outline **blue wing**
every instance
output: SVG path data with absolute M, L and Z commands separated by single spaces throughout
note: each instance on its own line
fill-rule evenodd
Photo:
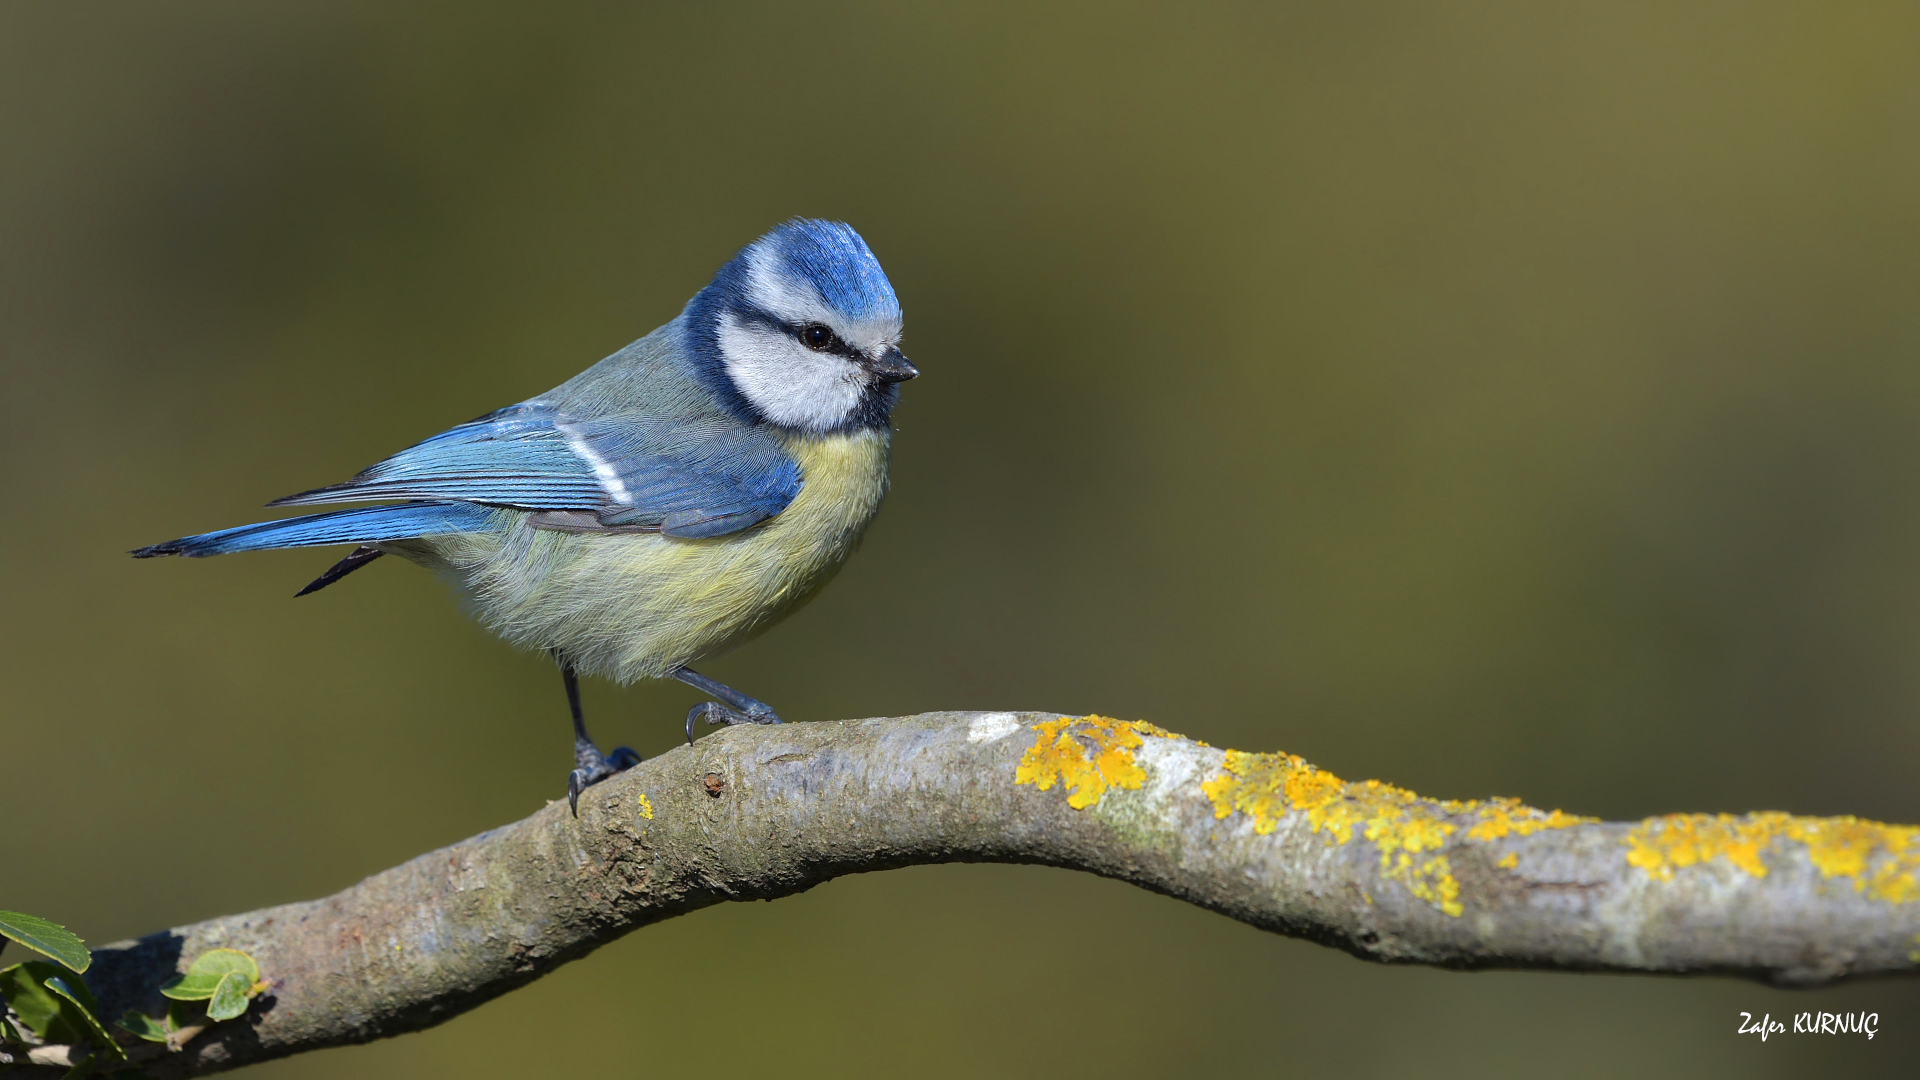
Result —
M 455 533 L 484 531 L 492 526 L 493 513 L 485 507 L 462 503 L 412 503 L 394 506 L 366 507 L 248 525 L 151 545 L 131 552 L 137 559 L 168 555 L 203 557 L 252 550 L 376 542 Z
M 387 499 L 448 500 L 532 511 L 562 511 L 569 528 L 648 530 L 685 538 L 719 536 L 746 528 L 783 511 L 802 486 L 798 465 L 771 434 L 719 418 L 701 423 L 629 412 L 578 420 L 539 400 L 504 409 L 456 427 L 382 461 L 348 481 L 281 499 L 269 505 L 303 505 Z

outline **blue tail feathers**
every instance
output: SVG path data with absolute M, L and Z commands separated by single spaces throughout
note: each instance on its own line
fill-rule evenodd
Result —
M 468 503 L 413 502 L 404 504 L 358 508 L 254 524 L 177 539 L 131 551 L 135 559 L 171 555 L 201 557 L 255 550 L 377 542 L 443 534 L 486 531 L 493 527 L 495 510 Z

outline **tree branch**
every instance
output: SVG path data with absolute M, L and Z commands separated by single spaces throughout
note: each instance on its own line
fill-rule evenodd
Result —
M 1217 750 L 1144 724 L 1050 714 L 936 713 L 905 718 L 733 728 L 658 757 L 587 791 L 575 820 L 560 801 L 528 818 L 417 858 L 324 899 L 220 918 L 97 950 L 89 979 L 108 1016 L 163 1007 L 155 988 L 206 948 L 235 947 L 254 955 L 272 986 L 243 1019 L 220 1024 L 142 1067 L 154 1078 L 197 1075 L 295 1053 L 423 1029 L 509 991 L 636 928 L 723 901 L 787 896 L 839 875 L 923 863 L 982 861 L 1033 863 L 1087 870 L 1185 900 L 1265 929 L 1319 941 L 1371 960 L 1448 966 L 1730 974 L 1805 985 L 1859 975 L 1915 971 L 1920 916 L 1920 830 L 1843 818 L 1680 816 L 1610 824 L 1527 808 L 1512 799 L 1465 803 L 1428 800 L 1378 782 L 1346 783 L 1293 757 Z

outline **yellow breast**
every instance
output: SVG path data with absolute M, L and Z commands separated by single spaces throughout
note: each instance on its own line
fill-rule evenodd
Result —
M 674 669 L 720 653 L 747 640 L 810 598 L 851 554 L 886 493 L 890 435 L 883 429 L 819 437 L 790 437 L 786 447 L 801 467 L 802 487 L 793 501 L 780 515 L 740 533 L 703 540 L 675 539 L 652 533 L 567 533 L 530 527 L 525 514 L 513 512 L 503 531 L 449 539 L 415 555 L 452 571 L 468 593 L 481 620 L 508 640 L 533 648 L 561 648 L 580 672 L 627 680 L 668 675 Z

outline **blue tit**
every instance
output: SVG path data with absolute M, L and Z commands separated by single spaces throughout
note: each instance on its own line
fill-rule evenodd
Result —
M 577 676 L 679 679 L 712 696 L 686 717 L 690 742 L 695 722 L 779 724 L 775 710 L 690 668 L 759 634 L 814 595 L 853 551 L 887 491 L 891 417 L 900 384 L 920 373 L 900 351 L 903 316 L 891 284 L 864 240 L 846 224 L 796 218 L 739 251 L 673 320 L 547 393 L 463 423 L 375 464 L 350 480 L 277 500 L 269 506 L 388 502 L 244 526 L 141 547 L 135 558 L 349 544 L 358 545 L 297 595 L 311 594 L 389 553 L 425 566 L 455 581 L 481 623 L 516 645 L 547 650 L 560 667 L 572 712 L 576 766 L 568 777 L 569 802 L 576 808 L 581 790 L 640 760 L 629 747 L 602 756 L 585 730 Z

